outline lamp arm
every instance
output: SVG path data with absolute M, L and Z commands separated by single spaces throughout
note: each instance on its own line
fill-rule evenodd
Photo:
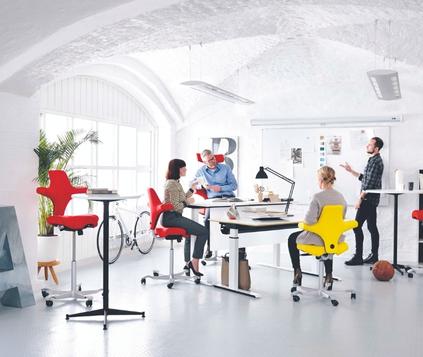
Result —
M 266 167 L 263 169 L 282 179 L 286 181 L 291 184 L 296 184 L 294 183 L 296 182 L 291 179 L 270 168 L 271 167 Z
M 291 184 L 290 192 L 289 193 L 288 200 L 285 207 L 285 213 L 288 213 L 289 206 L 292 199 L 292 197 L 295 185 L 295 181 L 285 176 L 274 170 L 269 167 L 265 167 L 264 170 L 265 170 L 279 178 L 280 178 L 287 182 Z

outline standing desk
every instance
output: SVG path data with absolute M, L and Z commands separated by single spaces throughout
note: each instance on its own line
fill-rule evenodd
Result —
M 255 298 L 260 297 L 257 293 L 250 291 L 242 290 L 238 288 L 239 262 L 239 257 L 238 253 L 239 245 L 239 234 L 246 233 L 273 231 L 277 231 L 287 229 L 294 229 L 298 227 L 298 220 L 293 218 L 287 218 L 282 220 L 260 221 L 253 220 L 250 218 L 242 218 L 234 220 L 226 218 L 221 218 L 219 219 L 210 219 L 210 221 L 219 225 L 221 229 L 222 234 L 229 235 L 226 243 L 229 247 L 229 286 L 225 286 L 220 284 L 214 284 L 215 287 Z M 261 237 L 255 236 L 255 240 L 259 243 L 262 243 Z M 278 237 L 282 238 L 281 233 Z
M 102 316 L 104 317 L 103 330 L 107 330 L 107 319 L 108 315 L 140 315 L 145 318 L 145 312 L 141 312 L 122 310 L 109 308 L 109 229 L 109 206 L 110 202 L 114 202 L 122 200 L 139 198 L 141 195 L 131 195 L 123 196 L 116 194 L 73 194 L 72 198 L 84 199 L 90 201 L 102 202 L 103 204 L 103 260 L 103 307 L 100 309 L 88 311 L 80 313 L 66 315 L 66 320 L 73 317 Z
M 364 192 L 369 193 L 373 193 L 393 195 L 394 199 L 394 206 L 393 239 L 394 239 L 393 246 L 393 266 L 397 271 L 403 275 L 402 269 L 407 270 L 409 268 L 404 265 L 397 263 L 397 255 L 398 233 L 398 199 L 399 195 L 406 194 L 423 194 L 423 190 L 406 190 L 384 189 L 377 189 L 373 190 L 368 190 Z
M 227 242 L 227 235 L 222 234 L 219 219 L 226 216 L 226 212 L 230 206 L 235 205 L 239 211 L 242 217 L 248 216 L 252 214 L 258 214 L 260 213 L 244 212 L 247 210 L 265 209 L 275 211 L 280 211 L 282 215 L 285 210 L 285 202 L 259 202 L 253 201 L 235 202 L 210 199 L 193 203 L 186 206 L 194 210 L 202 208 L 210 209 L 210 240 L 212 250 L 227 250 L 228 246 Z M 239 237 L 239 241 L 241 247 L 258 246 L 258 245 L 273 244 L 273 266 L 280 267 L 280 248 L 281 234 L 277 232 L 272 233 L 270 232 L 258 240 L 252 236 L 243 236 Z

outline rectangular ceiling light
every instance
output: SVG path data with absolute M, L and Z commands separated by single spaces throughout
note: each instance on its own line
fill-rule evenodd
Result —
M 185 81 L 180 84 L 188 86 L 195 90 L 208 94 L 233 103 L 244 104 L 254 104 L 254 102 L 250 100 L 223 89 L 202 81 Z
M 383 100 L 393 100 L 401 98 L 401 94 L 399 80 L 398 72 L 393 70 L 385 69 L 378 69 L 367 72 L 368 77 L 378 99 Z
M 377 117 L 350 117 L 328 118 L 290 118 L 282 119 L 284 118 L 277 119 L 255 118 L 250 121 L 251 126 L 268 127 L 291 128 L 307 128 L 330 127 L 357 127 L 382 126 L 391 125 L 402 122 L 402 116 L 379 116 Z

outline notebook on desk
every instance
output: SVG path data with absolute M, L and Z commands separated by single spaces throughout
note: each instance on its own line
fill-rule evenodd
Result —
M 279 221 L 284 220 L 284 218 L 277 216 L 258 216 L 254 217 L 251 217 L 252 220 L 261 221 Z
M 241 199 L 236 197 L 220 197 L 216 198 L 212 198 L 211 201 L 214 202 L 243 202 L 245 201 Z

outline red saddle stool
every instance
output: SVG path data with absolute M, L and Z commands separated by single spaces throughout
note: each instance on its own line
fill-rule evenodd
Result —
M 147 192 L 150 210 L 150 227 L 154 232 L 157 238 L 162 238 L 170 241 L 169 264 L 169 274 L 165 275 L 161 274 L 156 270 L 153 270 L 153 275 L 147 275 L 141 278 L 141 284 L 146 285 L 146 279 L 149 278 L 156 280 L 168 280 L 167 288 L 171 289 L 177 280 L 192 281 L 191 276 L 186 276 L 186 272 L 174 273 L 174 240 L 180 242 L 182 239 L 190 236 L 185 229 L 178 227 L 165 227 L 159 224 L 159 219 L 162 213 L 173 210 L 173 205 L 170 203 L 162 203 L 157 194 L 153 188 L 148 188 Z M 195 276 L 194 280 L 196 283 L 200 283 L 200 279 Z
M 93 214 L 75 215 L 65 215 L 65 211 L 68 204 L 71 200 L 73 194 L 80 193 L 86 193 L 87 187 L 73 187 L 65 171 L 61 170 L 50 170 L 48 173 L 50 181 L 49 187 L 38 187 L 36 191 L 39 194 L 49 198 L 53 204 L 53 215 L 47 218 L 47 222 L 63 231 L 73 231 L 72 240 L 71 282 L 71 290 L 67 291 L 60 291 L 48 289 L 42 289 L 42 294 L 45 299 L 47 306 L 52 306 L 54 300 L 85 300 L 87 308 L 92 306 L 93 297 L 88 295 L 102 291 L 101 289 L 85 291 L 81 291 L 81 286 L 77 284 L 76 279 L 77 275 L 76 262 L 76 231 L 78 235 L 82 235 L 84 229 L 97 227 L 99 217 Z
M 412 278 L 413 276 L 413 274 L 423 274 L 423 269 L 419 267 L 409 267 L 407 265 L 405 269 L 408 275 L 408 277 Z M 412 213 L 412 218 L 418 220 L 420 224 L 423 224 L 423 210 L 414 210 Z

